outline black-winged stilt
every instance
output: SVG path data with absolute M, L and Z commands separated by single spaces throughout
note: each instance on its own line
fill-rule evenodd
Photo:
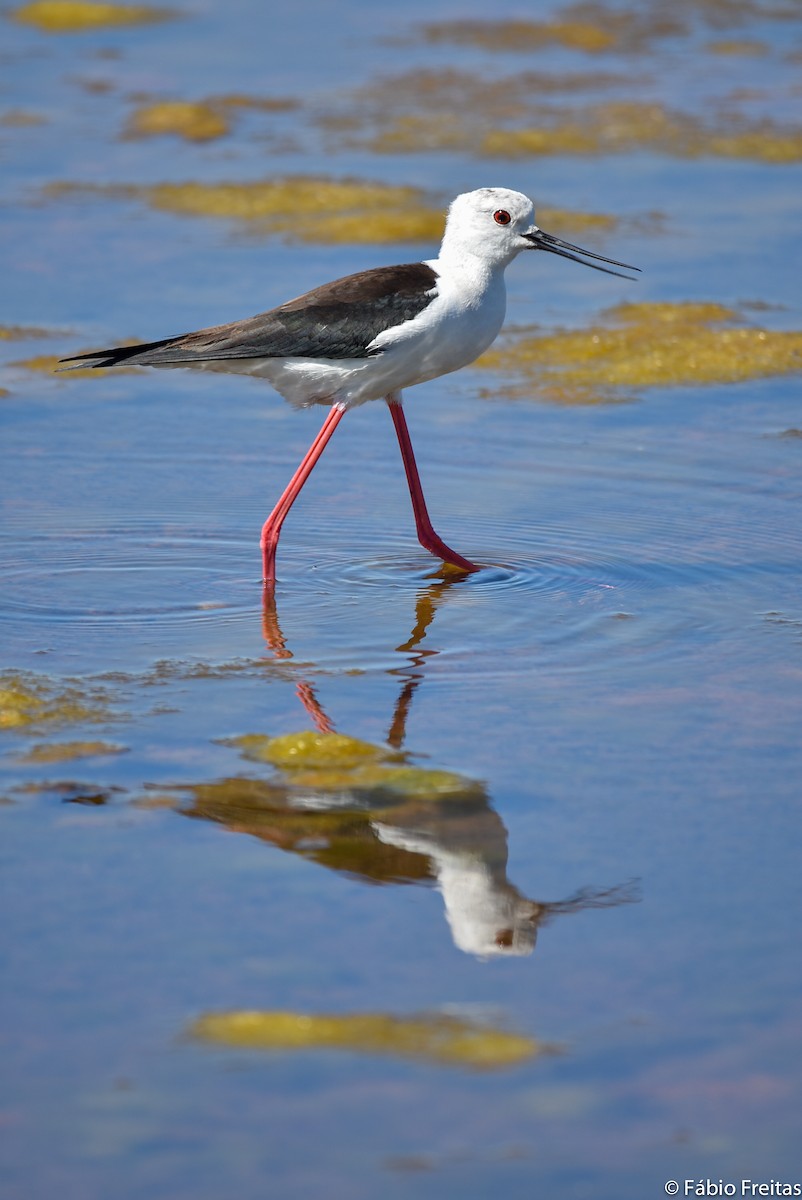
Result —
M 394 423 L 411 496 L 419 541 L 430 553 L 467 572 L 479 568 L 447 546 L 435 532 L 428 514 L 401 401 L 402 389 L 459 369 L 476 359 L 497 337 L 505 316 L 504 270 L 522 250 L 537 249 L 557 254 L 610 274 L 621 275 L 598 263 L 639 270 L 556 238 L 535 226 L 533 204 L 524 194 L 501 188 L 483 188 L 458 196 L 450 206 L 440 252 L 436 259 L 368 270 L 328 283 L 265 313 L 239 321 L 141 345 L 119 347 L 61 360 L 104 369 L 121 363 L 162 367 L 181 366 L 264 377 L 294 406 L 331 405 L 321 429 L 262 529 L 263 580 L 271 584 L 275 578 L 275 554 L 283 521 L 347 409 L 374 399 L 386 399 Z

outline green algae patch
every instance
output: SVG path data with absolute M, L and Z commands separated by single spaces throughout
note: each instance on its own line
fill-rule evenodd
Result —
M 419 198 L 416 189 L 355 181 L 341 181 L 310 177 L 291 177 L 284 180 L 210 184 L 198 183 L 157 185 L 147 190 L 154 207 L 187 214 L 226 217 L 243 220 L 276 219 L 284 229 L 288 220 L 305 217 L 319 218 L 332 212 L 343 213 L 358 211 L 370 213 L 383 210 L 388 204 L 403 206 Z
M 475 151 L 485 133 L 500 125 L 529 122 L 542 110 L 545 97 L 561 93 L 574 99 L 580 92 L 632 87 L 645 82 L 644 77 L 597 71 L 550 73 L 528 70 L 493 78 L 453 68 L 440 70 L 418 68 L 393 76 L 382 76 L 348 94 L 339 106 L 318 115 L 317 121 L 329 140 L 349 148 L 364 148 L 379 154 L 447 150 Z
M 559 92 L 574 98 L 579 92 L 633 86 L 633 79 L 618 74 L 595 72 L 552 74 L 532 71 L 518 72 L 498 78 L 487 78 L 468 71 L 417 69 L 396 76 L 384 77 L 354 91 L 341 110 L 320 115 L 318 122 L 330 139 L 348 148 L 363 148 L 378 154 L 454 151 L 476 153 L 484 137 L 497 128 L 530 124 L 552 111 L 543 99 Z
M 263 735 L 246 735 L 232 741 L 248 759 L 270 763 L 276 767 L 293 769 L 326 768 L 348 769 L 379 760 L 385 756 L 386 751 L 367 742 L 337 733 L 323 733 L 312 731 L 303 731 L 271 738 Z
M 71 33 L 125 26 L 148 24 L 173 18 L 176 14 L 171 10 L 143 5 L 114 4 L 97 2 L 90 0 L 34 0 L 11 12 L 10 16 L 16 21 L 33 26 L 45 33 Z
M 226 218 L 261 226 L 265 231 L 301 240 L 321 242 L 382 242 L 406 240 L 430 228 L 432 215 L 423 208 L 419 191 L 410 187 L 310 178 L 290 178 L 285 180 L 211 184 L 197 183 L 157 185 L 143 190 L 143 198 L 156 209 L 184 215 Z
M 129 121 L 127 132 L 131 137 L 144 137 L 174 135 L 189 141 L 201 142 L 219 139 L 231 132 L 231 120 L 222 108 L 203 101 L 198 102 L 171 100 L 144 105 L 136 110 Z
M 399 801 L 414 799 L 439 800 L 469 796 L 478 789 L 477 784 L 453 772 L 407 764 L 398 751 L 333 732 L 302 731 L 272 738 L 262 735 L 247 735 L 230 741 L 248 760 L 267 763 L 281 771 L 288 787 L 306 792 L 350 794 L 355 797 L 362 796 L 364 805 L 385 803 L 390 796 Z
M 705 122 L 692 115 L 672 110 L 657 102 L 613 101 L 582 109 L 562 109 L 558 106 L 543 111 L 537 125 L 523 128 L 493 129 L 486 132 L 480 142 L 480 152 L 488 156 L 521 157 L 560 154 L 598 155 L 649 150 L 679 158 L 722 157 L 774 163 L 802 161 L 802 127 L 782 126 L 768 120 L 750 121 L 744 118 L 723 116 L 714 124 Z
M 242 93 L 232 93 L 212 96 L 193 101 L 173 99 L 154 100 L 140 105 L 133 113 L 126 128 L 126 136 L 136 138 L 172 135 L 188 141 L 200 143 L 219 139 L 229 134 L 241 113 L 247 110 L 272 114 L 296 110 L 300 103 L 293 98 L 252 96 Z
M 442 212 L 427 205 L 420 190 L 414 187 L 316 177 L 289 177 L 278 180 L 209 183 L 195 182 L 148 185 L 85 185 L 73 183 L 53 183 L 43 190 L 45 197 L 54 201 L 64 197 L 130 199 L 143 201 L 153 208 L 181 216 L 202 217 L 240 222 L 253 231 L 299 240 L 319 242 L 368 243 L 439 239 L 443 226 Z
M 769 51 L 769 46 L 764 42 L 754 39 L 719 39 L 708 43 L 706 47 L 707 51 L 716 55 L 732 57 L 758 57 L 765 56 Z
M 127 747 L 114 743 L 102 741 L 74 741 L 64 742 L 39 743 L 33 746 L 23 755 L 18 757 L 18 761 L 33 764 L 50 764 L 89 758 L 113 756 L 127 752 Z
M 597 98 L 580 105 L 576 103 L 576 93 L 612 87 L 629 88 L 649 81 L 596 72 L 546 76 L 536 72 L 518 72 L 502 78 L 483 78 L 465 71 L 415 71 L 378 81 L 355 91 L 342 110 L 320 116 L 319 123 L 334 144 L 386 154 L 461 152 L 478 157 L 526 158 L 558 154 L 592 156 L 648 151 L 682 159 L 730 158 L 769 163 L 790 163 L 802 160 L 802 126 L 792 122 L 781 123 L 764 116 L 748 116 L 731 103 L 707 107 L 703 115 L 671 107 L 655 99 Z
M 413 187 L 299 177 L 276 181 L 206 184 L 200 183 L 164 184 L 141 187 L 134 185 L 86 185 L 62 182 L 46 186 L 44 196 L 56 201 L 66 197 L 140 200 L 160 210 L 180 215 L 233 220 L 257 232 L 300 241 L 322 243 L 386 244 L 409 242 L 437 243 L 441 239 L 445 222 L 443 205 L 427 203 L 421 191 Z M 574 234 L 589 231 L 610 231 L 620 228 L 624 222 L 608 214 L 544 206 L 538 208 L 538 221 Z M 43 359 L 20 364 L 31 369 L 52 370 L 50 363 Z
M 599 139 L 592 131 L 574 123 L 567 122 L 554 128 L 537 128 L 513 130 L 496 130 L 488 132 L 482 140 L 480 147 L 481 153 L 489 156 L 504 155 L 511 157 L 522 157 L 561 154 L 594 154 L 599 152 Z
M 51 337 L 55 335 L 52 331 L 36 327 L 12 326 L 0 325 L 0 342 L 5 341 L 14 341 L 28 339 Z
M 478 359 L 478 366 L 517 375 L 519 380 L 507 392 L 512 395 L 534 394 L 543 399 L 561 403 L 592 403 L 619 400 L 644 388 L 732 383 L 802 371 L 802 331 L 772 331 L 742 324 L 739 312 L 717 303 L 630 303 L 608 310 L 600 323 L 587 329 L 558 331 L 553 333 L 523 333 Z
M 301 107 L 301 103 L 298 99 L 291 97 L 256 96 L 245 93 L 227 93 L 222 95 L 211 97 L 205 103 L 229 110 L 247 109 L 272 113 L 294 111 Z
M 573 210 L 547 205 L 538 205 L 536 212 L 537 223 L 543 228 L 547 227 L 549 231 L 556 227 L 562 231 L 600 233 L 616 232 L 626 228 L 633 229 L 653 235 L 661 229 L 663 221 L 662 214 L 654 212 L 633 218 L 623 218 L 604 213 Z
M 707 141 L 705 152 L 713 156 L 726 158 L 743 159 L 778 164 L 802 162 L 802 130 L 789 129 L 784 131 L 767 123 L 760 127 L 735 133 L 711 136 Z
M 467 109 L 472 120 L 490 116 L 496 118 L 519 114 L 547 95 L 563 93 L 572 96 L 583 91 L 598 91 L 642 84 L 649 81 L 650 76 L 634 76 L 630 73 L 590 70 L 553 73 L 528 70 L 489 76 L 452 67 L 435 69 L 419 67 L 393 75 L 384 74 L 350 93 L 356 107 L 344 115 L 336 112 L 321 115 L 320 120 L 324 127 L 328 121 L 335 127 L 344 121 L 344 127 L 376 116 L 385 117 L 404 111 L 416 111 L 433 116 L 442 111 L 465 114 Z
M 1 671 L 0 676 L 0 729 L 25 731 L 45 725 L 104 721 L 112 718 L 108 695 L 104 690 L 94 686 L 60 683 L 46 677 L 23 672 Z
M 501 19 L 497 17 L 485 20 L 467 19 L 446 20 L 422 25 L 419 36 L 428 43 L 468 46 L 494 53 L 535 53 L 559 46 L 592 55 L 607 53 L 641 53 L 651 50 L 666 39 L 689 35 L 697 23 L 729 33 L 739 25 L 754 19 L 798 22 L 798 5 L 791 3 L 766 3 L 761 0 L 698 0 L 686 5 L 657 0 L 624 8 L 606 4 L 598 0 L 578 0 L 558 10 L 550 20 Z
M 532 52 L 556 45 L 589 53 L 597 53 L 615 48 L 616 38 L 615 33 L 600 24 L 577 20 L 538 21 L 516 20 L 455 20 L 426 24 L 422 31 L 424 40 L 430 43 L 473 46 L 496 52 Z
M 51 374 L 60 372 L 60 362 L 57 355 L 35 355 L 25 359 L 13 361 L 8 365 L 12 367 L 38 373 Z M 81 377 L 85 378 L 98 373 L 91 368 L 78 368 L 69 373 L 74 377 Z
M 20 109 L 11 109 L 0 114 L 0 127 L 7 128 L 30 128 L 47 124 L 47 119 L 40 114 L 32 111 Z
M 307 787 L 295 789 L 290 783 L 235 777 L 177 790 L 189 793 L 190 802 L 169 798 L 170 805 L 187 817 L 209 821 L 235 832 L 244 833 L 332 870 L 376 884 L 412 883 L 431 880 L 429 859 L 424 855 L 382 842 L 371 823 L 375 815 L 387 818 L 389 808 L 399 801 L 385 792 L 380 795 L 365 793 L 361 800 L 357 791 L 315 791 Z
M 87 378 L 93 377 L 97 379 L 100 374 L 97 369 L 90 367 L 65 366 L 57 355 L 45 354 L 11 362 L 9 366 L 20 369 L 45 374 L 57 374 L 64 379 Z M 116 374 L 125 373 L 129 374 L 138 373 L 141 369 L 134 366 L 124 366 L 115 369 Z M 88 348 L 77 353 L 90 353 Z
M 442 236 L 444 225 L 444 217 L 441 209 L 414 208 L 388 208 L 383 211 L 371 213 L 367 221 L 363 213 L 351 213 L 327 215 L 299 234 L 301 239 L 308 242 L 320 242 L 366 244 L 386 244 L 396 242 L 422 242 L 439 241 Z
M 498 1070 L 516 1067 L 551 1049 L 528 1037 L 450 1016 L 438 1014 L 404 1018 L 381 1013 L 350 1014 L 346 1015 L 308 1014 L 280 1011 L 234 1011 L 204 1014 L 189 1026 L 189 1035 L 198 1040 L 235 1048 L 280 1052 L 332 1049 L 378 1056 L 390 1056 L 473 1070 Z
M 295 772 L 291 782 L 297 788 L 309 789 L 324 793 L 337 792 L 365 793 L 366 799 L 372 797 L 378 802 L 389 795 L 402 799 L 440 800 L 450 798 L 464 798 L 476 785 L 455 773 L 410 765 L 394 767 L 386 764 L 371 764 L 346 771 L 331 767 Z

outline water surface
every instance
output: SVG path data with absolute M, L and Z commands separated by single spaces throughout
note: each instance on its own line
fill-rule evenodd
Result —
M 264 384 L 178 372 L 60 376 L 19 363 L 131 338 L 148 339 L 250 314 L 351 270 L 432 255 L 436 241 L 298 239 L 232 218 L 192 217 L 154 207 L 140 189 L 155 184 L 325 177 L 408 185 L 433 209 L 461 190 L 490 183 L 522 188 L 540 204 L 615 218 L 612 228 L 553 231 L 644 268 L 637 286 L 534 255 L 508 270 L 510 325 L 584 328 L 621 301 L 714 301 L 769 332 L 798 329 L 799 160 L 770 140 L 794 132 L 802 27 L 737 6 L 723 30 L 705 5 L 684 5 L 679 27 L 592 52 L 561 44 L 500 51 L 458 32 L 427 40 L 422 23 L 486 17 L 469 3 L 380 12 L 355 0 L 334 12 L 311 1 L 280 14 L 243 0 L 218 11 L 183 4 L 175 21 L 60 35 L 3 18 L 3 325 L 39 331 L 2 341 L 2 581 L 5 948 L 5 1195 L 17 1198 L 344 1196 L 644 1198 L 677 1178 L 800 1182 L 799 827 L 802 543 L 799 374 L 633 389 L 595 404 L 553 404 L 503 370 L 470 369 L 411 391 L 406 407 L 434 522 L 447 542 L 483 566 L 467 579 L 448 574 L 417 545 L 392 427 L 381 404 L 349 413 L 283 530 L 275 597 L 262 599 L 258 528 L 317 430 L 321 413 L 292 413 Z M 704 125 L 705 146 L 685 155 L 658 137 L 637 147 L 504 156 L 475 145 L 380 144 L 399 114 L 420 112 L 407 86 L 386 81 L 422 69 L 499 81 L 529 72 L 617 76 L 547 94 L 542 82 L 526 104 L 658 103 Z M 526 1038 L 527 1054 L 484 1068 L 360 1036 L 363 1015 L 467 1025 Z M 348 1018 L 351 1042 L 267 1049 L 194 1037 L 201 1015 L 252 1010 Z M 129 137 L 132 112 L 146 103 L 237 95 L 295 102 L 274 110 L 241 104 L 225 138 Z M 332 759 L 302 772 L 243 750 L 243 735 L 277 736 L 330 729 L 374 747 L 373 775 Z M 510 130 L 548 121 L 542 110 L 496 110 L 473 118 Z M 721 152 L 733 113 L 766 141 Z M 519 16 L 543 22 L 566 15 L 540 3 Z

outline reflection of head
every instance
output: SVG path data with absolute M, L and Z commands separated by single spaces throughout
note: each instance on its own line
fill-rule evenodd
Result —
M 426 821 L 418 810 L 414 827 L 400 825 L 404 814 L 392 814 L 393 822 L 372 820 L 373 829 L 382 842 L 428 859 L 442 895 L 454 943 L 461 951 L 482 958 L 523 957 L 533 953 L 539 926 L 555 916 L 595 908 L 612 907 L 637 900 L 637 888 L 633 883 L 607 889 L 582 889 L 561 901 L 539 902 L 526 898 L 507 878 L 507 832 L 498 814 L 486 802 L 468 809 L 431 811 Z
M 539 918 L 542 913 L 540 906 L 521 895 L 515 887 L 504 879 L 495 878 L 484 863 L 465 859 L 442 864 L 439 876 L 447 917 L 456 946 L 464 952 L 485 958 L 526 956 L 532 953 L 535 945 Z

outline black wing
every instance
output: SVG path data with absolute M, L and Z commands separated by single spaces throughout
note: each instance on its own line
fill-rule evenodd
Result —
M 423 262 L 368 270 L 331 282 L 265 313 L 247 319 L 145 344 L 113 348 L 59 360 L 101 368 L 127 363 L 139 365 L 198 364 L 206 361 L 277 357 L 346 359 L 368 357 L 370 344 L 379 333 L 411 319 L 424 310 L 436 295 L 437 273 Z

